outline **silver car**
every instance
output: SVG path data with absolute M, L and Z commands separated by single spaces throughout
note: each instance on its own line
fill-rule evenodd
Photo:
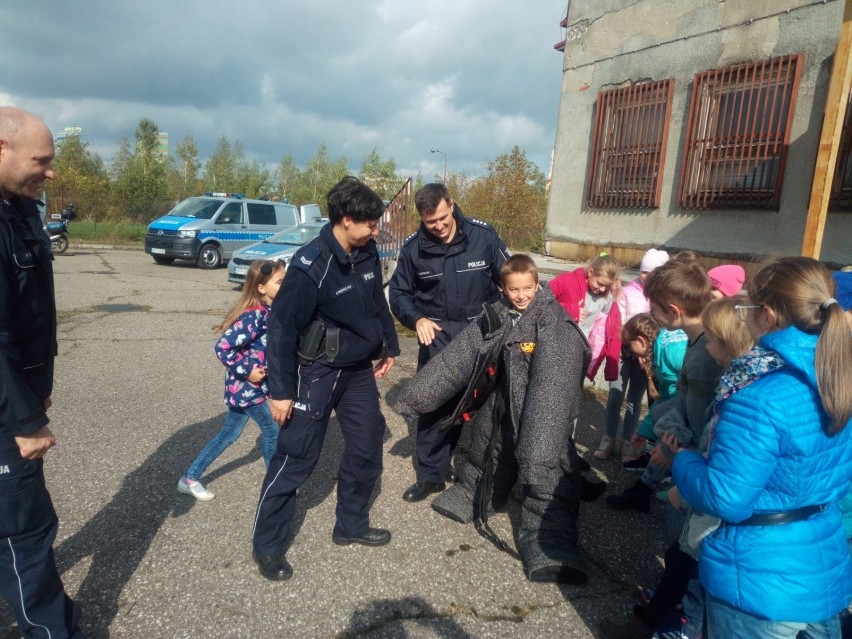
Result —
M 254 261 L 268 259 L 277 260 L 287 264 L 298 249 L 318 236 L 321 228 L 326 224 L 328 220 L 319 220 L 312 222 L 303 223 L 283 230 L 267 239 L 235 251 L 228 265 L 228 281 L 243 285 L 249 267 Z

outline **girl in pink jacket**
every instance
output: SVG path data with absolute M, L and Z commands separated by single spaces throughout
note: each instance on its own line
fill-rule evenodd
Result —
M 621 351 L 618 375 L 613 379 L 609 378 L 609 391 L 605 417 L 606 431 L 594 456 L 602 460 L 613 454 L 621 453 L 622 463 L 629 462 L 639 456 L 639 451 L 634 449 L 630 442 L 639 420 L 641 403 L 647 389 L 647 378 L 635 355 L 628 348 Z M 617 300 L 622 323 L 626 322 L 638 313 L 649 313 L 650 304 L 644 293 L 644 283 L 648 276 L 654 269 L 668 261 L 669 256 L 666 251 L 652 248 L 646 252 L 640 262 L 640 276 L 622 288 Z M 621 419 L 621 408 L 627 398 L 620 440 L 617 436 Z

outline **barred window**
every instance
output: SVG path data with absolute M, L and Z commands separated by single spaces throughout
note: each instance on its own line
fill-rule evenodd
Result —
M 695 75 L 691 100 L 680 187 L 680 207 L 690 209 L 736 208 L 778 210 L 791 128 L 803 57 L 799 54 L 708 71 Z
M 592 207 L 624 208 L 651 208 L 659 206 L 661 184 L 674 83 L 673 78 L 661 81 L 641 83 L 626 87 L 598 93 L 595 126 L 590 165 L 588 205 Z
M 831 210 L 844 211 L 852 211 L 852 94 L 847 105 L 836 163 L 829 205 Z

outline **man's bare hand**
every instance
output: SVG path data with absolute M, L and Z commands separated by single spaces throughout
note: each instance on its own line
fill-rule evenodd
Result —
M 374 367 L 374 376 L 377 378 L 381 378 L 387 375 L 393 366 L 394 362 L 394 357 L 386 357 L 378 362 Z
M 417 333 L 419 343 L 425 346 L 432 344 L 435 338 L 435 331 L 443 332 L 440 326 L 428 318 L 421 318 L 416 323 L 415 329 Z
M 26 436 L 15 437 L 15 441 L 20 451 L 21 456 L 26 459 L 38 459 L 43 457 L 47 451 L 57 443 L 49 427 L 45 426 L 35 432 Z
M 292 413 L 293 401 L 292 399 L 279 400 L 271 399 L 268 401 L 273 420 L 281 426 L 288 420 Z

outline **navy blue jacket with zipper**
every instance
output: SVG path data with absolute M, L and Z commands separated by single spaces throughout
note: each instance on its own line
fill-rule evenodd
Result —
M 414 330 L 418 320 L 425 317 L 439 323 L 446 320 L 460 325 L 459 331 L 481 312 L 483 304 L 499 299 L 500 269 L 510 253 L 494 229 L 486 223 L 475 219 L 466 219 L 456 204 L 453 214 L 456 222 L 456 233 L 450 244 L 443 244 L 428 232 L 422 224 L 420 229 L 405 240 L 397 267 L 390 284 L 390 302 L 393 313 L 405 327 Z
M 34 200 L 13 197 L 10 201 L 0 200 L 0 332 L 0 448 L 16 447 L 14 437 L 32 434 L 49 423 L 43 403 L 52 394 L 54 359 L 57 352 L 55 301 L 50 247 Z
M 321 319 L 326 327 L 340 328 L 339 352 L 329 365 L 335 368 L 344 368 L 374 359 L 385 342 L 387 356 L 396 357 L 400 352 L 396 329 L 384 295 L 381 268 L 376 244 L 373 240 L 347 254 L 333 234 L 332 225 L 328 224 L 321 229 L 319 236 L 297 251 L 290 262 L 282 287 L 274 299 L 268 325 L 267 344 L 267 372 L 271 399 L 295 399 L 298 379 L 298 337 L 315 318 Z M 328 362 L 322 353 L 317 361 Z

